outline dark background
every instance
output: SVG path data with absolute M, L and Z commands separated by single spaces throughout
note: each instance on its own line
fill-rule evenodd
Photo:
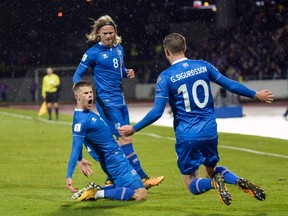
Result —
M 66 66 L 77 65 L 86 49 L 93 45 L 86 43 L 85 34 L 89 32 L 91 23 L 90 18 L 96 19 L 102 15 L 108 14 L 117 22 L 119 34 L 123 39 L 123 45 L 126 52 L 126 65 L 133 66 L 139 71 L 138 75 L 143 78 L 148 75 L 146 82 L 153 82 L 160 71 L 168 65 L 162 53 L 161 44 L 164 37 L 173 30 L 171 26 L 178 26 L 177 31 L 181 33 L 189 32 L 196 35 L 202 33 L 182 27 L 183 23 L 190 23 L 190 26 L 199 25 L 210 32 L 201 35 L 201 40 L 191 40 L 187 37 L 188 45 L 187 56 L 193 58 L 200 58 L 211 62 L 225 74 L 231 65 L 246 79 L 278 79 L 287 77 L 287 28 L 287 0 L 267 0 L 263 1 L 249 0 L 244 1 L 235 0 L 228 6 L 223 1 L 206 1 L 217 6 L 217 13 L 210 10 L 197 10 L 193 8 L 193 0 L 184 1 L 180 0 L 153 1 L 143 0 L 49 0 L 45 1 L 35 0 L 28 1 L 14 0 L 2 0 L 0 10 L 0 77 L 21 76 L 27 71 L 27 67 Z M 230 19 L 226 24 L 218 24 L 221 20 Z M 63 16 L 59 17 L 58 12 L 62 12 Z M 154 65 L 153 70 L 148 65 Z

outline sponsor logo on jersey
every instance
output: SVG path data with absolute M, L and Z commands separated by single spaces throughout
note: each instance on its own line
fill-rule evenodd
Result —
M 81 130 L 81 123 L 77 123 L 79 124 L 75 124 L 74 127 L 74 132 L 80 132 Z
M 83 62 L 86 61 L 86 60 L 88 56 L 86 53 L 82 56 L 82 59 L 81 59 Z
M 103 54 L 103 58 L 105 59 L 109 57 L 108 56 L 107 54 Z

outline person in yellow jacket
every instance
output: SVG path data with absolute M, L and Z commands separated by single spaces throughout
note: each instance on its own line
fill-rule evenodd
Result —
M 42 94 L 43 100 L 45 100 L 47 104 L 47 109 L 49 116 L 49 120 L 52 120 L 52 114 L 51 116 L 52 110 L 53 107 L 55 110 L 56 116 L 56 120 L 60 119 L 59 118 L 59 107 L 58 103 L 60 86 L 60 79 L 58 75 L 54 73 L 54 69 L 52 67 L 48 67 L 47 70 L 47 76 L 46 74 L 43 78 L 42 85 Z

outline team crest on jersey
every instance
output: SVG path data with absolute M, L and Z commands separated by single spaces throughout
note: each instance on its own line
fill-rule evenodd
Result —
M 105 59 L 109 57 L 108 56 L 107 54 L 103 54 L 103 58 Z
M 92 120 L 94 122 L 96 122 L 96 118 L 93 117 Z
M 181 65 L 184 67 L 188 67 L 188 63 L 186 62 Z
M 82 56 L 82 59 L 81 59 L 83 62 L 86 61 L 86 60 L 88 56 L 86 53 Z
M 75 124 L 74 127 L 74 132 L 80 132 L 81 130 L 81 123 L 77 123 L 79 124 Z

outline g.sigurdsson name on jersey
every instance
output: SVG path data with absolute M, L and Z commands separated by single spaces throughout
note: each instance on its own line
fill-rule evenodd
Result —
M 193 76 L 207 72 L 207 70 L 206 66 L 201 66 L 203 67 L 194 68 L 196 69 L 186 71 L 175 75 L 175 76 L 170 77 L 171 82 L 173 82 L 173 83 L 180 80 L 188 78 L 192 76 Z

